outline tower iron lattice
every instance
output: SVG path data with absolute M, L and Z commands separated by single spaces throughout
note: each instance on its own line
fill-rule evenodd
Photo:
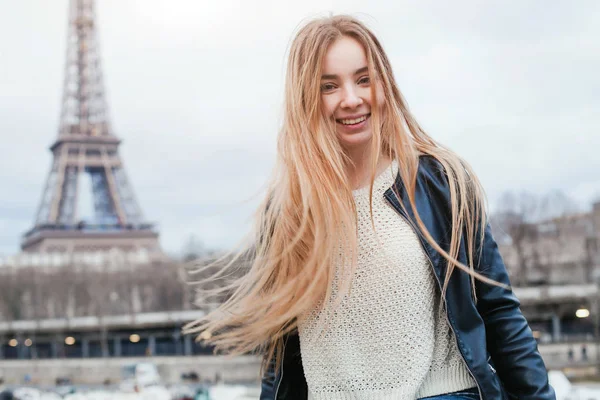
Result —
M 68 39 L 59 130 L 57 139 L 50 148 L 53 158 L 36 216 L 33 228 L 24 234 L 21 244 L 22 250 L 28 252 L 63 252 L 104 251 L 116 248 L 126 251 L 144 250 L 156 254 L 160 253 L 158 234 L 154 229 L 154 225 L 145 220 L 128 179 L 118 149 L 121 141 L 113 134 L 106 101 L 97 35 L 97 27 L 93 0 L 70 0 Z M 87 174 L 91 183 L 94 217 L 90 220 L 82 220 L 78 208 L 78 192 L 82 187 L 80 178 Z

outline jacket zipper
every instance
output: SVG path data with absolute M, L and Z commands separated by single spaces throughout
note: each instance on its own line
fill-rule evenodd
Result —
M 281 375 L 278 383 L 277 388 L 275 392 L 275 395 L 273 400 L 277 400 L 277 398 L 280 386 L 283 379 L 284 371 L 283 369 L 284 365 L 283 360 L 285 353 L 286 340 L 285 342 L 284 340 L 283 347 L 282 358 L 281 362 L 281 366 L 280 371 L 281 369 Z
M 496 374 L 496 370 L 491 364 L 491 356 L 489 356 L 487 360 L 488 365 L 491 371 L 495 374 Z
M 429 262 L 431 269 L 440 290 L 440 295 L 442 290 L 442 286 L 438 276 L 433 265 L 433 263 L 429 257 L 421 238 L 416 229 L 409 220 L 396 206 L 386 195 L 386 200 L 391 204 L 393 209 L 403 218 L 414 231 L 418 238 L 422 249 L 426 257 Z M 449 319 L 447 311 L 448 308 L 447 303 L 445 296 L 444 295 L 443 301 L 445 305 L 444 312 L 448 325 L 452 331 L 454 335 L 457 347 L 466 367 L 476 384 L 479 393 L 480 399 L 484 400 L 483 399 L 482 392 L 478 382 L 475 377 L 468 364 L 465 358 L 461 348 L 458 342 L 458 337 Z

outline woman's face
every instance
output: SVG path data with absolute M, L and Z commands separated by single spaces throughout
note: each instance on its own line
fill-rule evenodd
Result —
M 349 37 L 342 37 L 331 44 L 325 55 L 321 79 L 321 88 L 322 110 L 326 118 L 334 118 L 338 139 L 344 149 L 355 151 L 367 146 L 372 138 L 372 133 L 370 117 L 372 108 L 371 87 L 372 83 L 368 73 L 367 60 L 364 48 L 357 40 Z M 379 84 L 377 88 L 377 104 L 383 104 L 383 92 Z

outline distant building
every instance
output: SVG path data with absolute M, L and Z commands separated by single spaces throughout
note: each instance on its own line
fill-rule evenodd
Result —
M 558 217 L 535 224 L 523 224 L 519 232 L 523 232 L 518 242 L 514 240 L 505 232 L 497 232 L 500 250 L 515 286 L 582 284 L 594 282 L 600 278 L 600 202 L 596 202 L 590 212 Z
M 508 270 L 514 290 L 521 303 L 521 308 L 528 320 L 535 336 L 543 342 L 594 341 L 599 330 L 597 314 L 600 297 L 600 202 L 595 202 L 590 212 L 566 215 L 536 223 L 519 223 L 518 219 L 511 220 L 511 216 L 503 215 L 503 223 L 510 228 L 514 237 L 496 227 L 495 232 L 500 250 Z

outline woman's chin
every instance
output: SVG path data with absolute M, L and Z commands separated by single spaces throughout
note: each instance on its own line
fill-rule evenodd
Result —
M 355 150 L 360 147 L 369 145 L 371 140 L 372 136 L 370 131 L 364 131 L 351 134 L 343 133 L 338 133 L 338 138 L 342 147 L 351 150 Z

